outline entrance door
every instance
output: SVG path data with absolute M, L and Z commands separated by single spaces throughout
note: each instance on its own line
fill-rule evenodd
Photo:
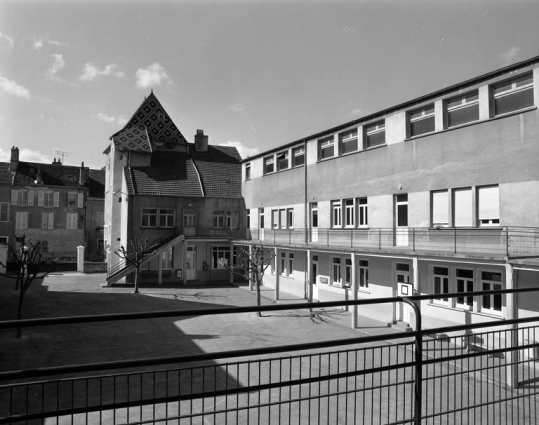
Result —
M 186 257 L 186 273 L 185 277 L 187 281 L 196 279 L 196 250 L 194 246 L 187 246 Z
M 408 246 L 408 194 L 399 194 L 395 196 L 395 246 Z
M 406 263 L 396 263 L 395 268 L 396 278 L 396 282 L 395 293 L 397 293 L 398 283 L 411 283 L 410 265 Z M 409 317 L 408 310 L 408 306 L 401 302 L 397 303 L 396 316 L 397 320 L 401 321 Z
M 318 242 L 318 208 L 317 203 L 311 203 L 310 206 L 310 212 L 311 234 L 311 242 L 315 242 L 314 243 Z
M 313 302 L 319 300 L 318 287 L 317 281 L 318 271 L 318 257 L 317 255 L 313 255 L 312 267 L 311 276 L 312 287 L 313 295 L 312 293 L 313 301 Z

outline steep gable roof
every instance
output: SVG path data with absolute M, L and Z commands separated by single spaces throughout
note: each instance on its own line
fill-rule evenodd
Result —
M 11 185 L 11 174 L 9 169 L 10 165 L 10 163 L 2 162 L 0 162 L 0 185 Z
M 124 128 L 110 137 L 118 150 L 129 150 L 143 152 L 152 152 L 151 143 L 159 143 L 186 144 L 187 142 L 168 114 L 162 106 L 153 92 L 145 99 L 137 110 L 124 127 Z
M 31 185 L 35 184 L 37 173 L 41 171 L 41 179 L 44 185 L 75 187 L 80 187 L 79 180 L 81 167 L 75 166 L 68 166 L 57 164 L 52 164 L 36 163 L 20 161 L 18 164 L 14 180 L 14 185 Z M 88 182 L 88 168 L 84 166 L 84 181 Z

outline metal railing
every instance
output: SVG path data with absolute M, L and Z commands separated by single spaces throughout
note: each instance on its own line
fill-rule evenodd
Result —
M 381 250 L 398 250 L 414 252 L 431 252 L 461 254 L 481 254 L 514 257 L 539 256 L 539 229 L 535 228 L 512 227 L 484 228 L 450 228 L 446 227 L 428 228 L 411 228 L 379 228 L 357 229 L 316 228 L 272 229 L 248 229 L 246 238 L 255 241 L 274 244 L 288 244 L 358 249 Z
M 205 423 L 212 424 L 277 423 L 281 424 L 436 423 L 466 423 L 509 424 L 536 423 L 539 419 L 537 355 L 539 348 L 536 338 L 539 327 L 527 324 L 539 321 L 539 316 L 422 330 L 420 312 L 415 303 L 429 296 L 414 296 L 355 301 L 249 307 L 134 313 L 0 322 L 0 330 L 22 326 L 50 326 L 60 324 L 210 315 L 234 314 L 248 312 L 324 308 L 339 306 L 404 302 L 414 308 L 416 319 L 414 332 L 314 342 L 284 346 L 178 356 L 4 372 L 0 372 L 0 381 L 25 380 L 0 384 L 0 424 L 12 423 L 95 424 L 144 424 L 167 423 L 182 424 Z M 87 373 L 111 369 L 118 371 L 91 377 Z M 502 290 L 501 293 L 531 292 L 539 289 Z M 480 296 L 501 291 L 482 291 L 472 295 Z M 78 375 L 74 378 L 57 378 L 66 373 Z M 118 372 L 133 367 L 142 368 L 136 371 Z M 55 376 L 48 380 L 37 380 L 47 376 Z M 463 294 L 448 294 L 449 298 Z

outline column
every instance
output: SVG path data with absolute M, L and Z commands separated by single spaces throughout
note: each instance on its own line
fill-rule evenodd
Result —
M 418 257 L 412 257 L 412 264 L 413 270 L 412 269 L 413 276 L 412 274 L 413 290 L 412 295 L 420 294 L 419 277 L 418 261 Z M 413 321 L 411 316 L 412 314 L 412 310 L 410 306 L 406 306 L 408 313 L 408 321 L 410 328 L 413 323 L 415 324 L 415 320 Z M 418 306 L 419 310 L 421 310 L 421 301 L 415 301 L 416 305 Z
M 312 261 L 311 250 L 307 248 L 306 254 L 307 258 L 306 259 L 306 281 L 308 288 L 308 302 L 311 303 L 313 302 L 313 293 L 312 272 Z
M 276 246 L 274 249 L 274 253 L 275 257 L 274 256 L 275 266 L 275 282 L 274 299 L 277 301 L 279 298 L 279 279 L 280 273 L 281 271 L 279 266 L 280 264 L 280 260 L 278 256 L 279 255 L 279 251 Z
M 247 272 L 248 273 L 248 277 L 249 291 L 252 291 L 253 289 L 253 274 L 252 269 L 251 271 L 249 266 Z M 250 245 L 248 247 L 248 252 L 249 260 L 252 260 L 253 247 L 254 246 Z
M 230 271 L 230 283 L 233 284 L 234 280 L 234 263 L 233 258 L 234 258 L 233 254 L 234 252 L 234 248 L 233 243 L 230 243 L 230 254 L 231 258 Z
M 77 249 L 77 272 L 84 272 L 84 263 L 85 247 L 83 246 L 78 246 Z

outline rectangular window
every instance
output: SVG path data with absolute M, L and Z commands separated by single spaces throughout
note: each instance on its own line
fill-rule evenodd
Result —
M 293 263 L 294 259 L 294 255 L 293 253 L 289 253 L 288 256 L 288 275 L 289 277 L 293 277 L 294 271 Z
M 24 190 L 12 190 L 12 197 L 11 204 L 13 205 L 24 206 L 28 206 L 29 204 L 29 192 Z
M 409 112 L 409 121 L 410 137 L 415 136 L 434 131 L 435 129 L 435 114 L 434 105 L 431 105 Z
M 364 149 L 372 148 L 373 147 L 383 145 L 385 144 L 385 121 L 381 121 L 365 126 L 364 129 L 365 133 L 364 138 Z
M 8 244 L 9 242 L 9 237 L 7 236 L 0 236 L 0 244 Z
M 479 120 L 479 100 L 478 91 L 474 91 L 474 92 L 447 100 L 445 104 L 447 117 L 447 127 L 452 127 Z
M 499 218 L 499 190 L 498 186 L 488 186 L 484 187 L 479 187 L 477 192 L 478 202 L 478 217 L 480 226 L 486 226 L 499 225 L 500 221 Z
M 251 164 L 246 164 L 245 171 L 245 180 L 250 180 L 251 176 Z
M 352 199 L 346 199 L 345 201 L 344 199 L 345 217 L 345 227 L 354 227 L 355 225 L 355 217 L 354 204 L 354 200 Z
M 280 211 L 279 209 L 279 219 L 280 227 L 281 229 L 285 229 L 287 226 L 287 214 L 285 209 L 281 209 Z
M 305 161 L 305 150 L 304 146 L 298 146 L 300 147 L 293 148 L 292 151 L 292 159 L 293 163 L 292 166 L 294 167 L 304 165 Z
M 458 293 L 465 293 L 467 292 L 472 293 L 474 289 L 474 274 L 473 270 L 461 269 L 456 269 L 456 279 L 457 287 L 456 289 Z M 457 297 L 456 302 L 458 307 L 473 310 L 473 297 L 469 296 L 470 297 Z
M 230 229 L 234 229 L 237 227 L 238 213 L 237 211 L 227 211 L 226 214 L 226 227 Z
M 501 273 L 483 271 L 481 274 L 481 287 L 483 291 L 487 291 L 502 290 L 502 277 Z M 482 310 L 490 310 L 490 312 L 501 313 L 502 309 L 502 294 L 494 294 L 490 295 L 482 295 Z
M 44 192 L 43 195 L 43 206 L 47 208 L 51 208 L 54 207 L 54 192 Z
M 352 275 L 352 260 L 348 258 L 346 259 L 345 260 L 345 272 L 344 277 L 343 286 L 349 288 L 351 287 Z
M 68 213 L 67 216 L 66 229 L 73 230 L 78 228 L 78 214 L 74 213 Z
M 288 228 L 294 228 L 294 211 L 292 208 L 288 208 L 290 209 L 287 209 L 287 220 Z
M 340 258 L 333 258 L 333 270 L 332 281 L 332 285 L 336 285 L 341 286 L 342 282 L 341 281 L 341 262 Z
M 286 276 L 287 275 L 286 262 L 286 253 L 282 252 L 281 253 L 281 262 L 280 267 L 281 265 L 281 269 L 280 271 L 282 276 Z
M 28 228 L 28 213 L 26 212 L 16 212 L 16 229 L 19 230 L 23 230 Z
M 72 208 L 77 207 L 78 203 L 78 193 L 76 192 L 69 192 L 68 195 L 67 202 L 67 206 Z
M 449 214 L 448 191 L 446 190 L 444 191 L 437 191 L 431 192 L 432 218 L 432 226 L 449 226 Z
M 41 229 L 46 230 L 50 230 L 54 229 L 54 213 L 42 213 L 41 228 Z
M 342 225 L 342 210 L 341 201 L 332 201 L 332 227 L 341 227 Z
M 230 262 L 230 248 L 226 246 L 214 246 L 212 249 L 212 269 L 223 269 L 227 267 Z
M 10 204 L 7 202 L 0 202 L 0 222 L 5 222 L 9 221 L 9 212 Z
M 454 200 L 453 198 L 454 204 L 453 210 L 454 216 L 454 227 L 469 226 L 473 226 L 472 205 L 472 192 L 471 188 L 465 188 L 463 189 L 458 189 L 454 190 L 453 194 Z
M 250 224 L 251 226 L 250 219 L 250 209 L 246 209 L 245 214 L 246 212 L 246 229 L 250 229 Z
M 174 225 L 174 209 L 159 209 L 159 227 L 173 227 Z
M 183 215 L 183 226 L 189 228 L 195 227 L 196 225 L 196 213 L 192 212 L 184 212 Z
M 319 160 L 330 158 L 334 156 L 334 138 L 332 135 L 331 137 L 324 139 L 322 139 L 318 141 L 319 153 Z
M 141 225 L 143 227 L 157 227 L 157 209 L 155 208 L 143 208 L 142 210 Z
M 439 296 L 434 299 L 448 303 L 448 299 L 446 296 L 444 299 L 443 295 L 449 293 L 449 272 L 448 268 L 444 267 L 433 267 L 434 294 Z
M 173 269 L 173 250 L 172 246 L 161 253 L 161 266 L 162 270 L 168 270 Z
M 359 288 L 367 289 L 368 287 L 368 261 L 366 260 L 359 260 L 358 269 L 358 278 Z
M 315 201 L 314 203 L 311 203 L 311 227 L 314 228 L 318 228 L 318 205 Z
M 344 132 L 339 134 L 340 154 L 346 154 L 352 152 L 358 151 L 358 135 L 357 130 L 349 130 L 351 131 Z
M 272 228 L 274 229 L 278 229 L 279 227 L 279 211 L 277 210 L 272 210 Z
M 264 159 L 264 170 L 265 174 L 269 174 L 274 172 L 274 156 L 270 156 L 265 158 Z
M 368 225 L 368 209 L 367 198 L 365 197 L 363 198 L 359 198 L 358 201 L 358 227 L 367 227 Z
M 276 155 L 277 159 L 277 167 L 278 171 L 279 171 L 290 168 L 289 167 L 288 154 L 288 151 L 283 152 L 279 153 Z
M 222 228 L 224 225 L 224 211 L 214 211 L 213 214 L 213 227 L 218 227 Z
M 496 85 L 494 85 L 492 90 L 494 101 L 494 111 L 495 115 L 499 115 L 530 107 L 534 105 L 533 85 L 533 75 L 531 73 L 519 77 Z
M 264 208 L 260 208 L 258 209 L 259 217 L 259 228 L 263 229 L 265 226 L 265 221 L 264 219 L 265 215 Z

